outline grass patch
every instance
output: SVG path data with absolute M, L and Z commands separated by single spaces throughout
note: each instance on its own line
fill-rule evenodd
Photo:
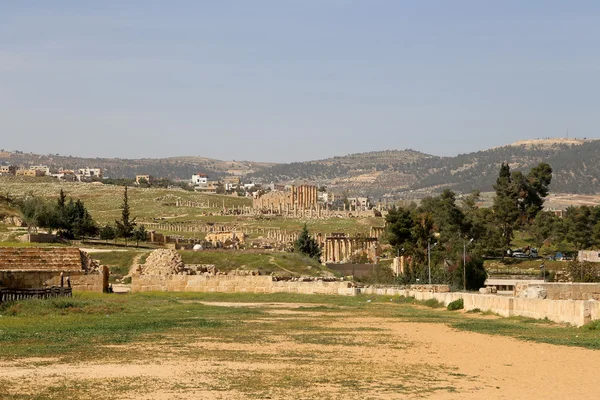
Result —
M 139 252 L 132 250 L 128 250 L 124 251 L 116 251 L 93 253 L 89 255 L 93 258 L 97 260 L 103 265 L 111 267 L 121 267 L 125 275 L 128 272 L 134 258 Z M 115 273 L 120 270 L 115 269 Z M 113 269 L 111 269 L 112 274 Z
M 269 274 L 274 273 L 281 276 L 297 276 L 302 275 L 315 276 L 319 276 L 323 274 L 325 270 L 321 264 L 316 260 L 297 253 L 282 253 L 278 252 L 242 250 L 238 251 L 228 250 L 209 250 L 200 252 L 188 251 L 179 251 L 185 264 L 214 264 L 219 271 L 231 271 L 236 269 L 251 270 L 258 270 L 265 274 Z

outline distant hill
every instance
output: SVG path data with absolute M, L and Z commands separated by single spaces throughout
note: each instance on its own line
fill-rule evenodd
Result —
M 490 191 L 497 177 L 500 164 L 507 161 L 513 170 L 527 170 L 541 162 L 547 162 L 552 166 L 554 173 L 551 190 L 555 192 L 587 194 L 600 193 L 600 140 L 560 139 L 541 139 L 517 142 L 513 144 L 453 157 L 438 157 L 410 150 L 363 153 L 323 160 L 300 163 L 280 164 L 252 174 L 254 178 L 269 181 L 316 181 L 327 186 L 360 194 L 369 194 L 373 196 L 393 195 L 406 198 L 420 197 L 449 188 L 458 192 L 466 193 L 475 189 Z
M 137 175 L 148 174 L 161 178 L 178 179 L 191 179 L 192 174 L 200 172 L 207 174 L 211 179 L 230 174 L 236 174 L 243 175 L 273 165 L 272 163 L 257 163 L 242 161 L 224 161 L 201 157 L 176 157 L 160 159 L 153 159 L 149 158 L 139 159 L 104 158 L 90 158 L 56 155 L 41 155 L 19 152 L 8 152 L 2 151 L 0 155 L 0 162 L 6 164 L 13 164 L 26 167 L 33 165 L 46 165 L 52 168 L 58 168 L 73 169 L 89 167 L 91 168 L 98 167 L 103 169 L 105 177 L 118 178 L 133 178 Z
M 439 157 L 412 150 L 388 150 L 353 154 L 320 160 L 279 164 L 248 161 L 226 161 L 194 156 L 159 159 L 134 159 L 86 158 L 56 155 L 39 155 L 16 152 L 0 152 L 0 162 L 25 166 L 43 164 L 58 168 L 102 167 L 106 176 L 115 178 L 133 177 L 137 174 L 146 174 L 173 179 L 189 179 L 193 173 L 201 172 L 215 178 L 231 174 L 245 176 L 247 180 L 254 180 L 263 182 L 296 183 L 308 182 L 326 186 L 339 192 L 347 190 L 352 194 L 369 195 L 376 198 L 387 196 L 406 198 L 417 198 L 449 188 L 460 193 L 466 193 L 476 189 L 483 191 L 491 191 L 502 162 L 508 162 L 513 170 L 527 170 L 541 162 L 547 162 L 552 166 L 554 173 L 551 191 L 557 193 L 592 194 L 600 193 L 600 140 L 562 139 L 525 140 L 508 145 L 451 157 Z

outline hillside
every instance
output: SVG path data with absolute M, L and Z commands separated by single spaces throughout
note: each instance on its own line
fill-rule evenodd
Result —
M 99 158 L 89 158 L 59 155 L 41 155 L 19 152 L 8 152 L 2 151 L 0 155 L 0 163 L 13 164 L 20 166 L 41 165 L 46 165 L 52 168 L 74 169 L 88 167 L 93 168 L 98 167 L 103 169 L 105 177 L 118 178 L 133 178 L 139 174 L 149 174 L 156 177 L 174 179 L 190 179 L 192 174 L 200 172 L 207 174 L 212 178 L 218 177 L 229 174 L 243 175 L 273 165 L 268 163 L 255 163 L 243 161 L 224 161 L 201 157 L 176 157 L 160 159 L 145 158 L 141 159 Z
M 417 183 L 418 176 L 415 172 L 414 167 L 427 160 L 442 160 L 442 158 L 411 150 L 389 150 L 354 154 L 314 161 L 279 164 L 249 175 L 249 178 L 254 178 L 266 182 L 317 182 L 331 187 L 350 188 L 360 192 L 371 190 L 385 191 L 388 187 L 399 188 L 407 188 Z
M 302 163 L 280 164 L 250 175 L 255 178 L 267 181 L 315 181 L 339 190 L 348 190 L 352 193 L 376 196 L 392 195 L 407 198 L 418 198 L 447 188 L 464 193 L 477 189 L 484 191 L 490 191 L 497 177 L 499 166 L 502 162 L 508 162 L 513 170 L 527 170 L 540 162 L 547 162 L 554 168 L 554 176 L 551 190 L 555 192 L 586 194 L 600 193 L 600 183 L 597 178 L 600 174 L 600 140 L 554 139 L 541 139 L 524 141 L 504 146 L 467 154 L 461 154 L 454 157 L 437 157 L 409 150 L 404 151 L 373 152 Z
M 474 190 L 491 191 L 501 163 L 508 162 L 513 170 L 527 170 L 542 161 L 550 164 L 555 172 L 550 191 L 557 193 L 590 194 L 600 193 L 600 140 L 564 139 L 549 139 L 526 140 L 503 146 L 452 157 L 439 157 L 412 150 L 392 150 L 361 153 L 313 161 L 278 164 L 247 161 L 225 161 L 196 156 L 159 159 L 132 159 L 86 158 L 66 156 L 0 152 L 0 162 L 21 165 L 44 164 L 53 167 L 75 168 L 88 167 L 102 167 L 108 177 L 133 177 L 137 174 L 146 174 L 173 179 L 189 179 L 193 173 L 202 172 L 214 178 L 230 174 L 240 175 L 259 182 L 299 183 L 308 182 L 326 186 L 338 192 L 346 190 L 353 195 L 368 195 L 375 198 L 385 197 L 419 198 L 448 188 L 464 193 Z

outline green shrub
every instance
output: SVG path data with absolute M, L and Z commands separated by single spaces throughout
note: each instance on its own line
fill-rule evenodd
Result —
M 421 303 L 425 306 L 433 308 L 439 308 L 443 307 L 443 303 L 442 303 L 435 299 L 429 299 Z
M 464 309 L 464 302 L 462 298 L 460 299 L 458 299 L 448 304 L 447 309 L 447 310 L 452 311 L 457 310 Z
M 466 312 L 468 313 L 481 313 L 481 309 L 477 308 L 475 308 L 473 309 Z
M 596 330 L 600 331 L 600 320 L 594 320 L 583 326 L 584 329 L 589 330 Z

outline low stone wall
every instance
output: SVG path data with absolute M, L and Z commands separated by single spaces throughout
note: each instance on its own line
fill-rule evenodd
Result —
M 600 320 L 600 302 L 596 301 L 589 301 L 590 311 L 590 318 L 592 321 L 595 320 Z
M 593 320 L 600 319 L 600 302 L 595 301 L 571 300 L 556 300 L 520 298 L 492 295 L 486 295 L 456 292 L 450 293 L 418 292 L 406 290 L 399 294 L 421 300 L 436 299 L 446 306 L 451 302 L 462 298 L 464 303 L 464 309 L 468 311 L 476 309 L 493 312 L 505 317 L 519 316 L 537 319 L 548 319 L 555 322 L 571 324 L 577 326 L 581 326 Z
M 357 295 L 358 294 L 396 296 L 410 296 L 406 293 L 434 292 L 435 293 L 447 293 L 451 291 L 448 285 L 418 285 L 396 286 L 372 285 L 373 286 L 368 286 L 356 288 Z M 413 294 L 409 295 L 413 297 Z
M 37 272 L 25 271 L 0 271 L 0 278 L 1 286 L 16 288 L 39 288 L 55 286 L 60 286 L 60 271 Z M 104 279 L 102 273 L 97 273 L 87 274 L 82 271 L 71 271 L 64 274 L 64 286 L 67 286 L 67 276 L 70 278 L 71 286 L 74 291 L 87 291 L 102 292 L 104 287 Z
M 340 273 L 344 276 L 348 276 L 351 275 L 358 278 L 362 277 L 366 277 L 370 275 L 374 270 L 375 264 L 355 264 L 347 263 L 339 264 L 333 263 L 329 263 L 325 265 L 329 269 Z
M 448 285 L 420 285 L 403 287 L 379 286 L 356 287 L 349 281 L 311 281 L 275 280 L 270 276 L 210 275 L 134 275 L 132 279 L 131 292 L 156 291 L 219 292 L 230 293 L 238 292 L 257 293 L 288 293 L 311 294 L 346 295 L 350 296 L 359 294 L 412 297 L 421 301 L 435 299 L 446 306 L 455 300 L 463 299 L 465 310 L 491 311 L 505 317 L 518 316 L 539 319 L 547 318 L 551 321 L 581 326 L 593 320 L 600 319 L 600 302 L 592 300 L 558 300 L 519 298 L 494 295 L 484 295 L 471 293 L 449 292 Z
M 327 282 L 321 281 L 312 281 L 308 282 L 287 280 L 283 281 L 276 281 L 270 276 L 218 275 L 136 275 L 132 276 L 131 292 L 157 291 L 217 292 L 228 293 L 240 292 L 255 293 L 286 293 L 319 294 L 354 295 L 355 291 L 352 282 L 342 281 Z
M 547 294 L 547 299 L 552 300 L 600 300 L 600 283 L 568 283 L 534 282 L 515 286 L 515 296 L 519 296 L 519 294 L 530 286 L 539 286 L 546 290 Z

